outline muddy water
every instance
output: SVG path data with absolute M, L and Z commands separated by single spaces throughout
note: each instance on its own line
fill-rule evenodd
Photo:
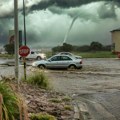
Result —
M 72 71 L 73 72 L 65 71 L 55 71 L 57 72 L 51 71 L 52 74 L 51 75 L 53 78 L 53 83 L 55 87 L 54 88 L 59 91 L 64 92 L 71 94 L 77 93 L 79 94 L 88 93 L 105 92 L 112 92 L 119 91 L 120 87 L 120 60 L 116 59 L 87 59 L 83 60 L 84 65 L 82 70 Z

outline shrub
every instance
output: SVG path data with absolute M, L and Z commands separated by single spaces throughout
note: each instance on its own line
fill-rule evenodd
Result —
M 37 114 L 31 114 L 30 119 L 31 120 L 57 120 L 55 117 L 46 113 L 39 113 Z
M 5 120 L 14 120 L 16 116 L 20 115 L 19 114 L 18 99 L 17 97 L 11 88 L 6 84 L 2 81 L 0 81 L 0 94 L 1 94 L 3 98 L 2 109 L 2 118 Z
M 41 72 L 37 71 L 37 72 L 31 75 L 27 78 L 27 82 L 31 84 L 36 85 L 41 88 L 45 88 L 45 89 L 49 88 L 49 84 L 48 79 L 44 72 Z
M 67 96 L 65 96 L 62 100 L 66 102 L 72 101 L 71 100 L 71 98 Z
M 50 100 L 51 102 L 56 103 L 61 103 L 62 101 L 61 100 L 56 98 L 57 99 L 54 98 Z
M 72 110 L 72 107 L 68 105 L 64 106 L 65 110 L 70 110 L 68 111 Z

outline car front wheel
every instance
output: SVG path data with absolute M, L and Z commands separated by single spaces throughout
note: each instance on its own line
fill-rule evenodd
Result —
M 45 68 L 45 66 L 43 65 L 38 65 L 38 68 L 42 70 L 46 69 Z

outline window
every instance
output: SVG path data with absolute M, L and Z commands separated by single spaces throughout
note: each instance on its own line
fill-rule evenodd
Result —
M 52 57 L 51 60 L 52 61 L 60 61 L 60 56 L 54 56 L 56 57 Z
M 61 56 L 61 60 L 72 60 L 70 57 L 66 56 Z
M 32 52 L 31 50 L 31 54 L 34 54 L 33 50 Z

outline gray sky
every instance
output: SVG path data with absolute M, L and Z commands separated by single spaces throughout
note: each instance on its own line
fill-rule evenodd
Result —
M 119 0 L 114 0 L 114 2 L 111 0 L 99 1 L 101 0 L 25 0 L 26 2 L 26 17 L 27 39 L 27 45 L 33 48 L 38 48 L 51 47 L 61 45 L 64 41 L 69 44 L 76 45 L 84 45 L 89 44 L 93 41 L 97 41 L 105 45 L 111 44 L 111 36 L 110 31 L 114 29 L 116 29 L 120 27 L 120 4 Z M 7 43 L 8 42 L 9 30 L 13 29 L 14 27 L 13 10 L 14 5 L 13 0 L 0 0 L 0 33 L 0 44 L 1 46 Z M 22 4 L 22 0 L 18 0 L 19 6 L 19 29 L 23 30 L 23 23 Z

